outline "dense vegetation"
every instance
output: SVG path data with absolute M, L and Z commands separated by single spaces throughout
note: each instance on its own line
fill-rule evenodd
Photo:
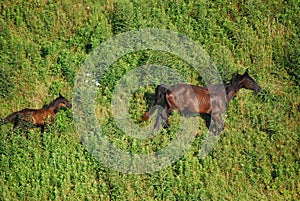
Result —
M 245 3 L 238 1 L 182 1 L 135 0 L 116 1 L 112 0 L 100 1 L 12 1 L 5 0 L 0 3 L 0 117 L 4 117 L 10 113 L 27 107 L 39 108 L 56 97 L 60 92 L 71 100 L 77 73 L 90 52 L 115 35 L 128 31 L 147 27 L 172 30 L 184 34 L 198 43 L 212 58 L 216 64 L 222 77 L 226 82 L 236 70 L 242 74 L 246 68 L 263 89 L 258 96 L 247 90 L 242 90 L 228 107 L 225 129 L 213 151 L 203 159 L 199 159 L 198 152 L 201 146 L 202 137 L 206 130 L 204 121 L 200 121 L 198 135 L 189 151 L 179 160 L 170 166 L 157 172 L 142 175 L 120 173 L 105 166 L 90 155 L 82 145 L 72 119 L 72 111 L 63 110 L 58 113 L 54 123 L 42 136 L 38 129 L 26 131 L 19 130 L 10 137 L 12 124 L 1 125 L 0 142 L 0 200 L 201 200 L 300 200 L 300 187 L 299 114 L 300 107 L 299 28 L 299 1 L 249 1 Z M 104 76 L 98 88 L 96 113 L 100 123 L 105 127 L 106 135 L 120 147 L 132 152 L 143 151 L 143 142 L 127 137 L 116 127 L 110 114 L 111 97 L 114 86 L 118 80 L 130 70 L 141 65 L 151 63 L 161 64 L 178 70 L 191 83 L 198 84 L 200 79 L 183 61 L 173 55 L 157 51 L 144 51 L 130 54 L 118 60 Z M 154 92 L 154 85 L 139 89 L 131 103 L 131 116 L 136 123 L 151 102 L 146 100 L 145 94 Z M 161 142 L 160 146 L 165 146 L 174 135 L 174 126 L 154 139 L 154 143 Z M 179 114 L 172 115 L 171 121 L 175 121 Z

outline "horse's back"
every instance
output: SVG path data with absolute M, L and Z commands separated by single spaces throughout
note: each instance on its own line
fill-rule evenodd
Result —
M 178 85 L 173 85 L 169 88 L 169 92 L 166 94 L 166 98 L 168 103 L 171 108 L 176 109 L 180 111 L 187 109 L 192 112 L 199 113 L 209 113 L 211 109 L 209 90 L 206 87 L 187 84 L 176 84 Z
M 34 124 L 43 124 L 45 118 L 46 118 L 50 115 L 51 115 L 47 109 L 46 108 L 36 109 L 24 108 L 26 109 L 21 110 L 17 112 L 15 112 L 16 116 L 20 119 L 24 120 L 25 121 L 33 121 Z
M 36 109 L 32 109 L 26 108 L 24 109 L 23 109 L 19 111 L 18 112 L 18 113 L 25 114 L 32 114 L 36 112 L 38 110 Z
M 32 118 L 32 110 L 27 108 L 16 112 L 14 112 L 9 115 L 2 120 L 3 122 L 7 122 L 14 123 L 17 119 L 17 121 L 22 120 L 26 120 L 27 122 L 27 120 Z

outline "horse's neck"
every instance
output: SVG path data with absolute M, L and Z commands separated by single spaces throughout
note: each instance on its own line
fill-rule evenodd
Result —
M 59 105 L 54 104 L 50 103 L 52 104 L 49 104 L 48 109 L 47 107 L 48 111 L 50 111 L 53 115 L 56 114 L 58 112 L 60 108 Z
M 226 98 L 227 98 L 227 102 L 228 102 L 235 97 L 235 96 L 237 92 L 238 91 L 231 90 L 227 93 Z
M 226 88 L 226 94 L 227 102 L 228 102 L 232 99 L 233 99 L 240 89 L 241 88 L 240 86 L 236 87 L 235 87 L 231 85 L 227 85 Z

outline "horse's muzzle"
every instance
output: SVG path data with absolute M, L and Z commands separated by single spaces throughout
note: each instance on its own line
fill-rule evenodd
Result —
M 261 87 L 257 85 L 257 87 L 255 87 L 254 91 L 255 89 L 255 93 L 259 93 L 261 91 Z

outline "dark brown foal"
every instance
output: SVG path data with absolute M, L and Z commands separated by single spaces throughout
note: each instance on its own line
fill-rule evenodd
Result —
M 62 107 L 72 108 L 72 104 L 65 98 L 64 98 L 60 93 L 58 98 L 57 98 L 48 105 L 45 105 L 43 108 L 39 109 L 29 109 L 27 108 L 20 111 L 14 112 L 3 119 L 3 123 L 9 122 L 13 124 L 13 130 L 15 130 L 22 125 L 26 124 L 28 125 L 32 125 L 33 127 L 37 127 L 41 128 L 41 132 L 44 132 L 44 130 L 47 120 L 48 120 L 53 123 L 54 117 L 54 116 L 59 110 Z

